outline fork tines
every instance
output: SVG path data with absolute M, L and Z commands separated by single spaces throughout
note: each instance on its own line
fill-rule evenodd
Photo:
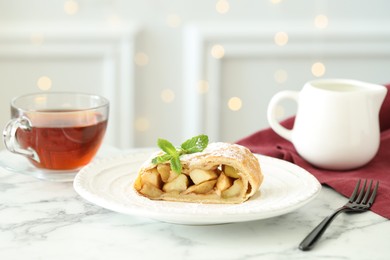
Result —
M 366 204 L 366 203 L 371 206 L 373 203 L 375 199 L 377 192 L 379 184 L 379 181 L 377 181 L 375 186 L 369 199 L 367 203 L 367 201 L 369 194 L 370 194 L 373 182 L 371 179 L 368 186 L 366 190 L 366 188 L 367 180 L 364 180 L 363 186 L 358 194 L 358 191 L 360 186 L 361 180 L 359 179 L 349 200 L 349 202 L 353 202 L 354 201 L 358 203 Z M 358 195 L 358 197 L 356 198 L 356 195 Z M 364 198 L 363 196 L 364 194 Z

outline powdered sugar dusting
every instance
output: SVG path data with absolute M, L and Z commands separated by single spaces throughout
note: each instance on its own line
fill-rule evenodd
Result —
M 222 142 L 214 142 L 216 143 L 211 143 L 201 152 L 194 153 L 181 155 L 180 158 L 181 160 L 186 162 L 189 164 L 196 164 L 197 161 L 202 160 L 205 156 L 218 157 L 230 158 L 239 161 L 243 161 L 245 154 L 252 153 L 245 147 L 240 145 Z M 149 168 L 153 166 L 152 159 L 165 153 L 159 150 L 158 152 L 152 154 L 141 166 L 141 168 Z
M 204 156 L 210 156 L 230 158 L 241 161 L 244 160 L 244 155 L 249 151 L 248 149 L 244 147 L 239 145 L 221 142 L 218 142 L 214 143 L 210 143 L 203 152 L 196 153 L 183 155 L 181 158 L 182 160 L 190 162 L 190 163 Z M 240 152 L 237 152 L 236 148 L 240 150 Z M 233 150 L 232 147 L 236 147 Z

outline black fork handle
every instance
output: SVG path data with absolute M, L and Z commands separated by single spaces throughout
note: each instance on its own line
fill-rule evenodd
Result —
M 347 210 L 347 208 L 343 207 L 337 210 L 332 214 L 327 217 L 309 233 L 306 237 L 299 245 L 299 249 L 303 250 L 304 251 L 310 250 L 323 234 L 331 223 L 339 213 L 340 213 Z

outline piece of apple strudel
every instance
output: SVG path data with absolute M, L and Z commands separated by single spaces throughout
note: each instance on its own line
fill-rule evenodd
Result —
M 228 204 L 229 203 L 241 203 L 247 200 L 257 192 L 263 180 L 263 177 L 258 159 L 246 148 L 240 145 L 224 143 L 210 143 L 203 151 L 190 154 L 185 154 L 180 157 L 182 169 L 179 174 L 172 170 L 169 161 L 164 163 L 155 164 L 150 160 L 146 161 L 139 171 L 137 179 L 135 180 L 134 187 L 138 193 L 150 199 L 183 202 Z

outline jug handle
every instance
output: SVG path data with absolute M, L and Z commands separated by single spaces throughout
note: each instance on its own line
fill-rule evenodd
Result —
M 281 91 L 272 97 L 268 106 L 267 114 L 267 118 L 268 122 L 273 130 L 279 135 L 287 140 L 292 141 L 292 130 L 290 130 L 282 126 L 277 119 L 277 109 L 278 105 L 282 100 L 287 99 L 291 99 L 297 102 L 299 97 L 299 92 L 295 91 Z

